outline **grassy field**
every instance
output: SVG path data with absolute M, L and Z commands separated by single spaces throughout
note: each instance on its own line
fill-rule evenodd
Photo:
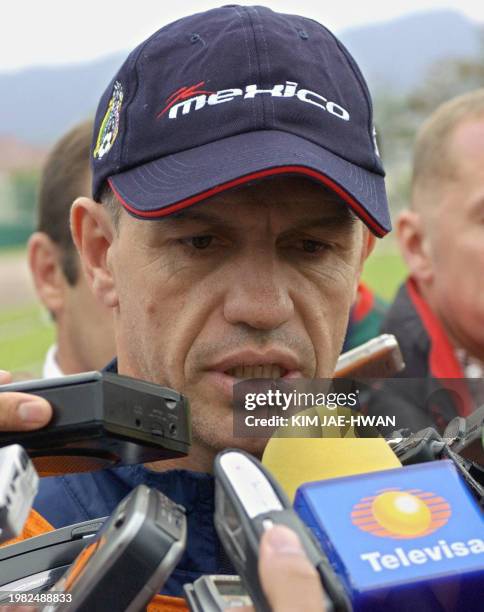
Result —
M 35 376 L 40 375 L 45 353 L 52 342 L 54 337 L 54 328 L 43 308 L 35 304 L 32 304 L 17 308 L 0 310 L 0 368 L 20 373 L 28 373 Z
M 399 286 L 407 275 L 407 271 L 404 263 L 396 248 L 389 249 L 382 244 L 377 246 L 375 251 L 366 262 L 363 274 L 363 280 L 381 297 L 388 301 L 392 300 Z
M 0 368 L 22 373 L 26 372 L 35 376 L 40 375 L 44 356 L 54 337 L 54 328 L 46 312 L 38 305 L 30 303 L 21 305 L 15 308 L 2 308 L 1 279 L 0 277 Z M 375 252 L 369 259 L 365 267 L 363 278 L 381 297 L 390 302 L 405 274 L 404 265 L 396 250 L 380 244 Z M 9 257 L 14 253 L 9 250 Z

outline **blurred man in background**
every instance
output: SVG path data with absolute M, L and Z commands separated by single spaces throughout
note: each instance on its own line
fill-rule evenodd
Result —
M 381 331 L 396 334 L 407 366 L 401 376 L 424 379 L 428 381 L 406 387 L 406 397 L 400 397 L 400 412 L 409 427 L 422 427 L 434 423 L 441 429 L 457 414 L 465 415 L 484 399 L 480 395 L 482 384 L 477 384 L 475 389 L 462 384 L 458 391 L 458 402 L 442 393 L 439 401 L 429 403 L 428 399 L 435 389 L 431 378 L 449 379 L 483 377 L 484 368 L 484 88 L 451 100 L 439 107 L 421 128 L 416 141 L 413 170 L 411 207 L 400 214 L 397 223 L 397 233 L 402 253 L 411 275 L 400 289 Z
M 31 236 L 28 246 L 28 260 L 38 297 L 54 319 L 56 331 L 56 343 L 48 351 L 43 370 L 43 377 L 52 377 L 99 369 L 105 365 L 115 354 L 111 311 L 98 303 L 87 286 L 76 249 L 72 241 L 69 223 L 70 208 L 73 201 L 79 196 L 91 194 L 89 159 L 93 126 L 92 121 L 87 121 L 76 126 L 61 138 L 51 151 L 42 173 L 38 206 L 38 231 Z

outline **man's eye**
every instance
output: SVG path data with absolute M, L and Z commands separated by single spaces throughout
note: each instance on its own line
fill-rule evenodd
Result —
M 316 240 L 304 239 L 302 242 L 302 247 L 305 252 L 310 253 L 316 253 L 321 252 L 327 248 L 325 244 Z
M 197 249 L 201 250 L 205 249 L 209 247 L 213 240 L 213 236 L 209 235 L 203 235 L 201 236 L 194 236 L 187 240 L 187 243 Z

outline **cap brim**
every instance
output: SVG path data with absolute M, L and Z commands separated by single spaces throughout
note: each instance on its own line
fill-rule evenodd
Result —
M 159 218 L 181 210 L 224 191 L 251 181 L 279 174 L 300 174 L 320 182 L 337 193 L 378 237 L 385 235 L 391 228 L 383 176 L 360 167 L 301 137 L 286 132 L 267 130 L 244 133 L 163 157 L 109 178 L 109 184 L 122 205 L 132 214 L 141 218 Z

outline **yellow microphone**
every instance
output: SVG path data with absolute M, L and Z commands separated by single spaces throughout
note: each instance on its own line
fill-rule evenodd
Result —
M 299 486 L 307 482 L 324 480 L 332 478 L 354 475 L 401 467 L 401 463 L 383 438 L 329 437 L 309 437 L 305 438 L 287 437 L 277 437 L 277 431 L 275 436 L 270 439 L 263 454 L 262 461 L 263 465 L 272 473 L 292 502 Z

